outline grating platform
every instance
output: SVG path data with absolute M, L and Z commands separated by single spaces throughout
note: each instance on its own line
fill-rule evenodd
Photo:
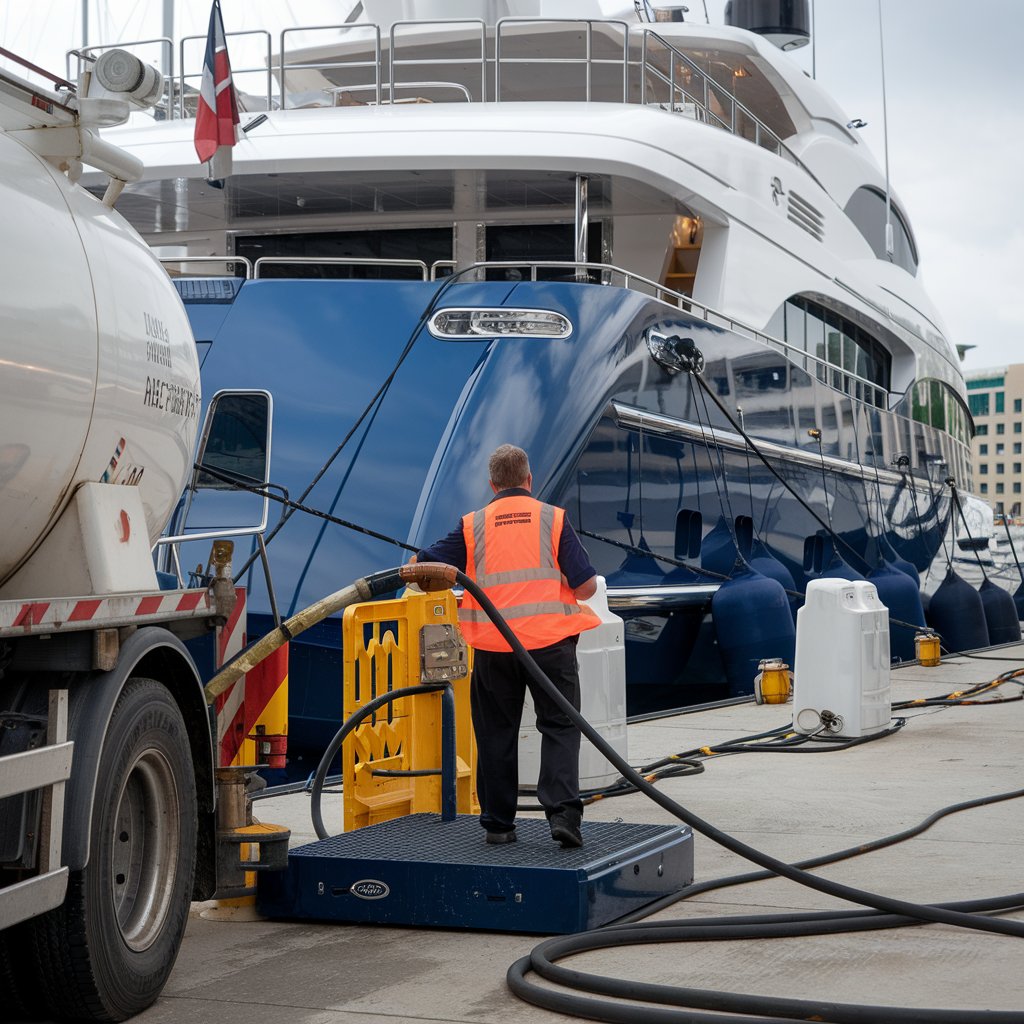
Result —
M 562 849 L 551 838 L 546 820 L 519 819 L 516 843 L 487 846 L 477 817 L 464 814 L 446 822 L 437 814 L 418 814 L 387 821 L 291 850 L 286 871 L 260 873 L 256 908 L 268 917 L 402 925 L 449 927 L 559 935 L 598 927 L 691 883 L 693 876 L 693 837 L 689 827 L 584 821 L 582 849 Z

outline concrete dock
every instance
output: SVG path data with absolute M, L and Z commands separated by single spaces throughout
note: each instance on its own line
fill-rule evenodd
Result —
M 342 1024 L 436 1022 L 544 1022 L 573 1019 L 522 1003 L 505 988 L 506 968 L 538 943 L 538 937 L 463 931 L 211 919 L 196 905 L 177 964 L 160 1001 L 137 1019 L 144 1024 Z M 900 711 L 908 723 L 895 735 L 845 750 L 813 754 L 746 753 L 709 758 L 703 775 L 663 781 L 662 788 L 697 814 L 749 844 L 790 862 L 853 846 L 909 828 L 944 806 L 1024 787 L 1024 701 L 1003 704 Z M 572 962 L 579 969 L 654 982 L 770 995 L 911 1007 L 1017 1011 L 1024 1023 L 1024 943 L 1019 939 L 941 925 L 823 937 L 632 947 L 585 955 Z M 822 875 L 862 888 L 918 903 L 1007 895 L 1024 890 L 1024 801 L 1009 800 L 946 817 L 921 835 L 898 845 L 820 869 Z M 746 704 L 630 725 L 629 760 L 638 766 L 675 752 L 765 731 L 791 721 L 792 706 Z M 787 880 L 775 878 L 700 895 L 659 914 L 659 918 L 682 918 L 850 907 Z M 937 668 L 905 666 L 892 674 L 894 702 L 946 694 L 1024 665 L 1023 645 L 988 653 L 999 660 L 949 659 Z M 311 841 L 307 795 L 263 799 L 255 805 L 257 817 L 292 827 L 294 845 Z M 639 794 L 596 802 L 586 812 L 589 819 L 671 823 L 669 814 Z M 751 865 L 699 835 L 694 839 L 697 882 L 752 869 Z M 325 821 L 340 823 L 340 798 L 325 799 Z M 1018 696 L 1023 688 L 1013 681 L 987 696 Z M 1024 910 L 1007 916 L 1024 921 Z

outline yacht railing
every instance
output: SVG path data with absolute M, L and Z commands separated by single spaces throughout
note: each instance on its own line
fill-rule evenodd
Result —
M 527 269 L 531 283 L 539 280 L 538 272 L 561 270 L 577 281 L 619 286 L 649 294 L 711 324 L 780 351 L 790 363 L 838 391 L 878 408 L 888 408 L 889 392 L 887 388 L 742 322 L 728 315 L 696 301 L 691 297 L 641 275 L 610 264 L 563 261 L 502 261 L 477 263 L 460 274 L 463 279 L 480 279 L 490 271 L 501 270 L 522 272 Z M 440 261 L 435 266 L 449 266 L 449 261 Z M 431 279 L 436 279 L 432 268 Z
M 508 68 L 515 65 L 558 64 L 582 65 L 585 70 L 585 91 L 586 103 L 592 100 L 594 69 L 606 65 L 616 66 L 622 64 L 622 103 L 629 103 L 629 25 L 620 21 L 595 21 L 591 19 L 570 19 L 504 18 L 497 21 L 495 28 L 495 99 L 501 102 L 501 73 L 503 62 Z M 512 26 L 547 24 L 564 26 L 583 26 L 585 30 L 585 54 L 581 57 L 563 57 L 551 58 L 534 56 L 524 57 L 502 57 L 503 34 L 508 37 L 507 29 Z M 593 33 L 595 24 L 622 29 L 622 56 L 620 60 L 609 58 L 595 58 L 593 52 Z
M 312 70 L 317 71 L 368 68 L 373 70 L 373 80 L 374 102 L 379 105 L 382 99 L 382 84 L 384 77 L 382 70 L 382 53 L 380 31 L 377 25 L 355 24 L 343 24 L 296 27 L 281 30 L 280 41 L 278 71 L 281 94 L 281 106 L 286 109 L 291 106 L 287 84 L 287 72 Z M 307 33 L 325 31 L 337 31 L 346 32 L 354 30 L 371 30 L 374 56 L 372 60 L 360 59 L 296 63 L 287 63 L 286 58 L 288 37 L 299 32 Z
M 507 102 L 515 99 L 502 81 L 514 68 L 565 65 L 580 66 L 585 102 L 595 99 L 595 73 L 604 73 L 602 93 L 624 103 L 658 106 L 667 112 L 689 117 L 745 139 L 803 167 L 779 135 L 688 55 L 646 25 L 632 26 L 623 21 L 577 18 L 514 18 L 499 19 L 493 29 L 493 57 L 488 52 L 488 27 L 479 18 L 396 21 L 390 28 L 387 53 L 382 46 L 379 26 L 363 23 L 297 26 L 281 30 L 276 62 L 269 31 L 251 30 L 225 33 L 229 41 L 243 37 L 261 37 L 262 64 L 232 65 L 237 87 L 240 76 L 259 74 L 265 79 L 265 95 L 246 93 L 265 110 L 318 104 L 317 93 L 336 106 L 341 92 L 372 93 L 372 104 L 403 102 L 395 93 L 412 88 L 434 95 L 446 91 L 456 93 L 460 102 Z M 193 116 L 186 99 L 197 94 L 206 37 L 195 35 L 182 38 L 178 47 L 178 70 L 175 74 L 173 41 L 164 37 L 115 44 L 126 49 L 156 44 L 161 47 L 166 117 Z M 514 42 L 535 26 L 582 30 L 584 45 L 582 54 L 553 56 L 515 51 Z M 289 60 L 297 33 L 333 32 L 332 42 L 348 53 L 321 60 Z M 347 84 L 307 91 L 288 87 L 299 72 L 337 72 L 354 79 Z M 438 80 L 423 80 L 422 69 L 468 68 L 467 81 L 454 81 L 451 73 Z M 69 79 L 72 58 L 89 61 L 114 43 L 70 51 L 67 56 Z M 454 25 L 467 29 L 450 40 L 424 39 L 424 30 L 450 31 Z M 621 89 L 607 85 L 607 70 L 621 68 Z M 431 46 L 430 56 L 402 56 L 413 45 Z M 401 69 L 417 69 L 417 81 L 401 82 Z M 605 56 L 595 52 L 595 35 L 605 40 Z M 639 57 L 629 46 L 639 33 Z M 344 32 L 346 39 L 339 45 L 336 34 Z M 556 100 L 561 97 L 550 92 L 544 99 Z M 430 102 L 447 101 L 439 95 Z
M 461 280 L 481 280 L 494 271 L 505 271 L 509 280 L 539 281 L 542 274 L 561 270 L 567 278 L 580 282 L 619 286 L 648 294 L 718 327 L 777 350 L 793 365 L 838 391 L 877 408 L 888 408 L 889 392 L 886 387 L 755 328 L 649 278 L 610 264 L 568 261 L 512 261 L 477 262 L 457 274 Z M 245 278 L 266 279 L 262 269 L 271 266 L 330 266 L 408 268 L 418 270 L 422 281 L 433 281 L 453 274 L 456 261 L 442 260 L 429 265 L 421 260 L 336 257 L 261 257 L 252 264 L 245 257 L 165 257 L 160 260 L 167 267 L 188 263 L 237 263 L 245 267 Z
M 479 56 L 474 58 L 435 57 L 425 58 L 401 58 L 397 56 L 399 41 L 399 30 L 418 26 L 423 23 L 416 21 L 395 22 L 390 29 L 389 48 L 391 73 L 390 92 L 390 100 L 392 104 L 396 102 L 394 92 L 399 67 L 426 67 L 449 66 L 454 63 L 479 65 L 481 102 L 487 102 L 487 46 L 486 25 L 485 21 L 474 19 L 451 19 L 430 22 L 430 26 L 439 25 L 473 25 L 479 30 Z M 435 87 L 452 83 L 435 82 L 430 84 Z M 472 98 L 466 89 L 466 99 L 472 103 Z M 402 87 L 411 87 L 414 83 L 404 83 Z M 418 83 L 425 86 L 429 83 Z
M 267 267 L 284 265 L 293 266 L 330 266 L 408 268 L 419 271 L 421 280 L 426 281 L 430 279 L 430 269 L 424 261 L 411 259 L 360 258 L 348 257 L 281 257 L 269 256 L 259 258 L 255 261 L 253 275 L 255 279 L 263 278 L 262 270 Z
M 241 266 L 244 272 L 243 276 L 247 280 L 253 277 L 253 264 L 249 258 L 242 256 L 229 257 L 207 256 L 172 256 L 159 258 L 160 262 L 172 277 L 172 268 L 179 264 L 190 264 L 194 265 L 207 264 L 223 264 L 227 266 Z M 210 276 L 205 274 L 198 273 L 194 275 L 179 272 L 178 276 Z
M 186 81 L 197 78 L 201 84 L 207 39 L 206 34 L 182 37 L 179 44 L 179 71 L 178 83 L 179 101 L 178 105 L 179 117 L 183 118 L 187 116 L 185 105 Z M 226 42 L 233 38 L 240 38 L 244 36 L 256 36 L 263 37 L 265 41 L 264 62 L 262 66 L 236 66 L 232 63 L 232 76 L 236 78 L 243 75 L 258 73 L 265 74 L 266 82 L 266 110 L 273 109 L 272 103 L 273 83 L 272 38 L 269 31 L 256 29 L 225 32 Z M 198 71 L 185 73 L 185 56 L 186 44 L 197 42 L 201 42 L 202 52 Z M 194 93 L 199 91 L 198 85 Z

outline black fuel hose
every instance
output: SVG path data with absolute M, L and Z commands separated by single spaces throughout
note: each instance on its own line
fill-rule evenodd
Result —
M 345 721 L 332 739 L 319 762 L 310 790 L 311 797 L 310 808 L 311 820 L 318 838 L 322 840 L 330 837 L 322 819 L 321 798 L 330 764 L 341 749 L 345 738 L 365 719 L 381 708 L 395 700 L 410 696 L 441 691 L 451 684 L 445 682 L 418 685 L 390 690 L 368 702 L 356 711 Z
M 784 937 L 877 929 L 935 922 L 1024 938 L 1024 923 L 978 915 L 1024 907 L 1024 892 L 989 900 L 927 905 L 891 898 L 821 878 L 755 849 L 714 826 L 664 794 L 635 770 L 551 683 L 481 588 L 461 570 L 433 563 L 416 563 L 372 575 L 374 589 L 382 591 L 412 580 L 431 590 L 457 581 L 475 598 L 531 676 L 622 776 L 661 807 L 714 842 L 778 876 L 869 909 L 860 911 L 815 912 L 705 919 L 699 923 L 649 922 L 641 925 L 613 927 L 547 940 L 508 968 L 507 983 L 517 997 L 540 1007 L 597 1020 L 645 1024 L 780 1024 L 785 1021 L 814 1019 L 831 1024 L 872 1024 L 881 1020 L 897 1024 L 1023 1024 L 1024 1014 L 1017 1011 L 952 1010 L 840 1004 L 830 1001 L 797 1000 L 639 983 L 630 979 L 607 978 L 559 967 L 553 959 L 610 946 L 676 941 Z M 314 824 L 321 839 L 327 835 L 319 816 L 319 795 L 329 765 L 346 736 L 362 718 L 396 697 L 434 690 L 445 684 L 425 684 L 376 697 L 348 720 L 335 737 L 321 761 L 314 784 L 315 807 Z M 681 1012 L 583 998 L 528 981 L 531 971 L 557 983 L 587 991 L 687 1008 Z M 713 1011 L 710 1015 L 689 1009 L 695 1006 Z
M 1024 937 L 1024 922 L 995 920 L 887 897 L 815 876 L 754 848 L 719 829 L 674 800 L 638 774 L 618 752 L 556 689 L 509 627 L 484 591 L 463 572 L 455 570 L 455 578 L 477 601 L 536 682 L 619 772 L 656 803 L 689 826 L 730 851 L 781 876 L 831 896 L 888 913 L 929 921 Z M 1024 892 L 1016 896 L 1024 906 Z

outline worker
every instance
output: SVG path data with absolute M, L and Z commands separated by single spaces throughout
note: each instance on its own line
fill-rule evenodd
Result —
M 448 536 L 417 553 L 413 560 L 449 563 L 463 571 L 482 588 L 548 678 L 578 711 L 581 704 L 576 650 L 579 633 L 601 623 L 596 613 L 577 603 L 596 593 L 595 571 L 564 510 L 532 498 L 532 476 L 526 451 L 511 444 L 502 444 L 489 456 L 489 478 L 494 497 L 484 509 L 468 513 Z M 552 838 L 564 848 L 581 847 L 582 804 L 579 793 L 580 731 L 531 676 L 468 590 L 463 597 L 458 617 L 466 640 L 475 650 L 471 690 L 471 713 L 478 746 L 477 789 L 486 843 L 502 844 L 516 841 L 515 816 L 518 799 L 518 739 L 526 688 L 530 691 L 537 714 L 537 727 L 542 737 L 537 796 L 546 813 Z

